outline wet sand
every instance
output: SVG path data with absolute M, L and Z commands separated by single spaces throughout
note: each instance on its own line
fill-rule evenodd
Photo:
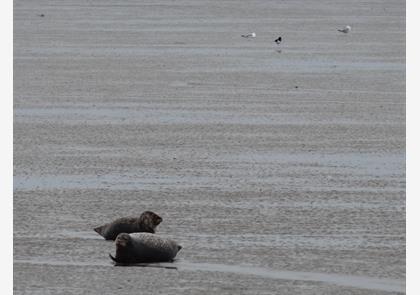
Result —
M 217 294 L 380 294 L 405 293 L 405 3 L 402 1 L 349 1 L 337 3 L 329 1 L 169 1 L 149 2 L 127 1 L 16 1 L 14 5 L 14 294 Z M 94 227 L 121 216 L 136 216 L 145 210 L 153 210 L 164 218 L 157 231 L 176 240 L 183 246 L 170 270 L 164 267 L 114 267 L 107 254 L 114 251 L 114 243 L 105 241 L 93 231 Z M 348 24 L 354 29 L 346 36 L 336 30 Z M 241 34 L 256 32 L 256 39 L 243 39 Z M 284 40 L 279 47 L 273 42 L 280 34 Z

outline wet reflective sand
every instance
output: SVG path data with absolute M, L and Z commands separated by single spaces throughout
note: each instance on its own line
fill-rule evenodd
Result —
M 329 1 L 122 1 L 30 1 L 16 0 L 14 7 L 14 293 L 19 294 L 376 294 L 404 293 L 405 283 L 405 7 L 402 1 L 351 1 L 336 3 Z M 174 263 L 140 267 L 114 267 L 107 254 L 115 251 L 113 243 L 104 240 L 93 231 L 94 227 L 121 216 L 134 216 L 151 209 L 164 218 L 157 232 L 169 236 L 184 246 Z M 349 24 L 353 31 L 345 35 L 335 30 Z M 257 38 L 245 39 L 240 35 L 256 31 Z M 273 42 L 280 34 L 284 40 L 279 47 Z

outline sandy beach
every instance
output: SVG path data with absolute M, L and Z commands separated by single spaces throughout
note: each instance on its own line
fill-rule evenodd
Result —
M 379 1 L 247 1 L 146 1 L 14 0 L 14 183 L 13 210 L 14 294 L 404 294 L 405 289 L 405 2 L 393 0 Z M 175 239 L 183 246 L 174 263 L 148 267 L 114 267 L 107 254 L 115 251 L 114 244 L 102 239 L 92 228 L 123 216 L 136 216 L 146 210 L 152 210 L 164 218 L 156 233 Z M 353 29 L 347 34 L 336 31 L 350 24 Z M 240 37 L 256 31 L 256 38 Z M 273 41 L 280 36 L 283 40 L 279 46 Z

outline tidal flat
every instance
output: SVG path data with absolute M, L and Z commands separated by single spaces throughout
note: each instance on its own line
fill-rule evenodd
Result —
M 370 294 L 404 294 L 405 289 L 405 2 L 400 0 L 304 1 L 206 1 L 14 0 L 14 181 L 13 216 L 14 294 Z M 137 216 L 145 210 L 152 210 L 164 218 L 156 232 L 176 240 L 183 246 L 174 263 L 142 267 L 115 267 L 107 254 L 116 251 L 113 243 L 102 239 L 92 228 L 123 216 Z M 336 30 L 351 24 L 352 31 L 345 35 Z M 242 34 L 256 32 L 256 38 L 241 38 Z M 273 41 L 280 36 L 283 41 L 278 45 Z

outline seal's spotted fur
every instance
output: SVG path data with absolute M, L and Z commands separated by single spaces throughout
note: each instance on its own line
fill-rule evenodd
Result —
M 115 257 L 109 255 L 111 259 L 120 264 L 152 262 L 164 262 L 173 261 L 178 252 L 182 247 L 172 240 L 148 233 L 134 233 L 130 234 L 124 233 L 120 233 L 115 240 L 116 250 Z

